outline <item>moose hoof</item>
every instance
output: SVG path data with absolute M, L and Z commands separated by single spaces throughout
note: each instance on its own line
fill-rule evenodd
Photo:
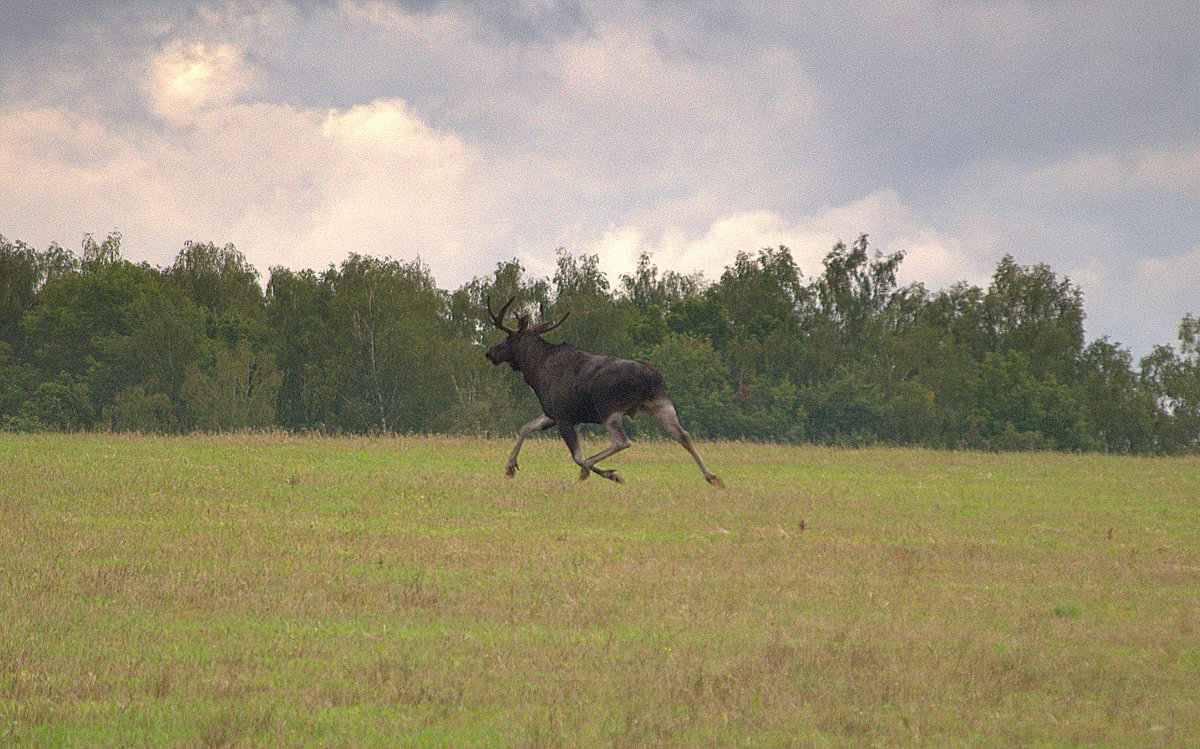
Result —
M 705 477 L 708 483 L 718 488 L 722 489 L 726 488 L 724 483 L 718 476 L 714 475 L 710 475 Z
M 624 484 L 624 481 L 615 470 L 609 469 L 593 469 L 596 473 L 602 477 L 620 484 Z
M 504 471 L 505 475 L 511 478 L 515 476 L 517 472 L 518 468 L 517 464 L 513 463 L 507 465 Z
M 585 467 L 582 468 L 578 478 L 578 481 L 582 482 L 588 479 L 592 469 Z

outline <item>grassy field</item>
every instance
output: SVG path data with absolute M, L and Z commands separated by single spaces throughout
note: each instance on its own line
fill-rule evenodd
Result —
M 439 438 L 331 439 L 269 435 L 173 438 L 0 434 L 0 746 L 1199 746 L 1200 720 L 1200 460 L 1046 454 L 980 454 L 891 449 L 843 450 L 740 444 L 701 444 L 704 456 L 729 489 L 709 488 L 686 453 L 673 444 L 641 441 L 612 461 L 629 483 L 622 487 L 595 477 L 581 485 L 561 443 L 546 438 L 527 442 L 517 479 L 501 475 L 511 441 Z

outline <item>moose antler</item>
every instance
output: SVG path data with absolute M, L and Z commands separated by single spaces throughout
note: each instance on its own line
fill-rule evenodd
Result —
M 568 310 L 557 322 L 552 324 L 548 322 L 540 323 L 532 328 L 530 332 L 536 335 L 540 335 L 556 328 L 563 324 L 571 312 Z
M 529 322 L 528 316 L 517 316 L 518 327 L 515 331 L 503 324 L 503 320 L 509 308 L 515 300 L 515 296 L 510 298 L 498 313 L 493 312 L 489 294 L 486 298 L 487 310 L 490 318 L 495 327 L 510 335 L 516 332 L 525 331 Z M 540 323 L 527 330 L 534 335 L 540 335 L 556 328 L 563 324 L 571 312 L 567 311 L 557 322 L 553 323 L 546 322 Z
M 503 319 L 509 308 L 515 300 L 515 296 L 511 297 L 508 301 L 501 309 L 499 314 L 493 313 L 489 294 L 486 300 L 488 314 L 493 324 L 499 329 L 507 334 L 511 335 L 515 332 L 503 324 Z

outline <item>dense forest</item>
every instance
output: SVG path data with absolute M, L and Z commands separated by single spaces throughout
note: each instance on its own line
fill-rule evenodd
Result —
M 663 371 L 685 424 L 696 436 L 849 445 L 880 443 L 975 449 L 1048 449 L 1162 453 L 1195 452 L 1200 445 L 1200 321 L 1188 314 L 1181 322 L 1177 345 L 1159 345 L 1136 365 L 1129 352 L 1105 338 L 1085 342 L 1083 292 L 1045 265 L 1024 266 L 1003 257 L 986 289 L 963 283 L 938 291 L 896 282 L 903 255 L 873 252 L 866 237 L 831 248 L 816 276 L 803 275 L 785 246 L 740 254 L 716 281 L 660 270 L 644 255 L 634 273 L 612 281 L 599 270 L 597 257 L 559 251 L 553 278 L 530 277 L 515 259 L 453 291 L 441 290 L 423 264 L 354 254 L 323 271 L 272 268 L 264 289 L 259 274 L 234 247 L 188 241 L 169 268 L 122 259 L 120 235 L 115 232 L 102 240 L 85 236 L 79 255 L 54 244 L 44 251 L 0 236 L 0 430 L 108 430 L 169 433 L 267 428 L 334 433 L 509 433 L 538 411 L 520 376 L 485 361 L 481 347 L 499 338 L 484 314 L 485 299 L 518 299 L 514 307 L 538 319 L 572 311 L 568 324 L 549 336 L 591 350 L 642 359 Z

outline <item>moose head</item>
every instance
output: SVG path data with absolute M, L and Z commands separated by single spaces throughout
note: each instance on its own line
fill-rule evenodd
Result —
M 493 312 L 490 297 L 487 297 L 487 311 L 492 323 L 507 335 L 505 339 L 489 348 L 485 354 L 486 358 L 494 364 L 508 363 L 513 370 L 520 370 L 520 353 L 522 341 L 538 338 L 543 334 L 562 325 L 569 315 L 569 311 L 555 323 L 544 322 L 530 327 L 528 315 L 519 315 L 516 319 L 517 325 L 515 329 L 507 327 L 503 321 L 508 310 L 516 298 L 512 296 L 498 313 Z

